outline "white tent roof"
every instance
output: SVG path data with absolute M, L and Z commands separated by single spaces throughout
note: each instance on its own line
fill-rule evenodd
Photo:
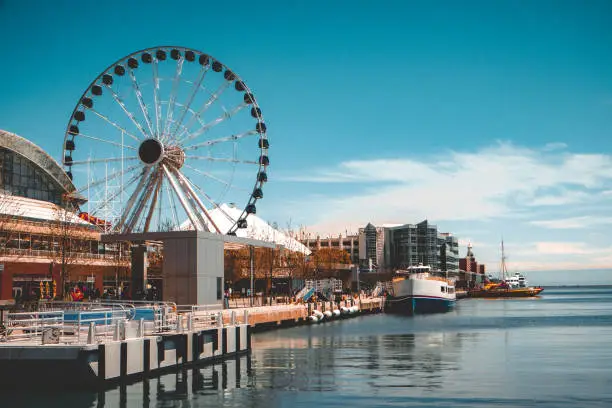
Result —
M 283 246 L 287 249 L 300 252 L 308 255 L 312 252 L 297 240 L 292 238 L 288 234 L 273 227 L 265 221 L 254 214 L 247 215 L 247 229 L 237 229 L 235 236 L 260 240 L 274 243 Z M 232 205 L 224 204 L 208 212 L 221 233 L 226 234 L 235 223 L 242 213 L 242 210 Z M 193 229 L 190 221 L 186 220 L 180 227 L 182 229 Z
M 29 218 L 44 221 L 55 221 L 59 220 L 70 223 L 91 226 L 91 224 L 83 220 L 75 213 L 67 211 L 53 203 L 4 193 L 0 191 L 0 215 L 15 217 Z

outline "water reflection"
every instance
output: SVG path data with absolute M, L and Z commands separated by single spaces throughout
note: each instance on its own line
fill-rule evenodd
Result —
M 173 406 L 180 400 L 183 407 L 191 407 L 191 401 L 196 400 L 201 396 L 222 396 L 224 392 L 230 391 L 238 388 L 251 386 L 248 373 L 250 369 L 251 361 L 250 356 L 242 356 L 235 359 L 231 359 L 211 366 L 184 369 L 143 380 L 133 384 L 121 386 L 110 390 L 100 391 L 94 404 L 89 406 L 106 407 L 160 407 Z
M 458 357 L 464 335 L 460 333 L 441 333 L 424 333 L 373 335 L 363 335 L 348 337 L 323 336 L 319 337 L 310 336 L 306 339 L 278 338 L 274 336 L 258 338 L 255 343 L 253 355 L 255 369 L 252 374 L 254 386 L 289 390 L 314 391 L 353 390 L 363 392 L 364 383 L 374 393 L 386 388 L 420 388 L 426 390 L 432 390 L 443 386 L 445 379 L 450 373 L 459 369 Z

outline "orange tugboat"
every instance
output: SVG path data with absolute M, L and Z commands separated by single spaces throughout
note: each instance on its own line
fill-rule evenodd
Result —
M 506 281 L 507 270 L 505 261 L 504 246 L 502 239 L 501 249 L 502 249 L 501 271 L 502 279 L 500 283 L 487 282 L 482 288 L 473 289 L 468 291 L 468 297 L 477 298 L 504 298 L 527 297 L 531 297 L 538 296 L 544 289 L 540 287 L 531 287 L 526 285 L 526 282 L 520 274 L 507 280 Z

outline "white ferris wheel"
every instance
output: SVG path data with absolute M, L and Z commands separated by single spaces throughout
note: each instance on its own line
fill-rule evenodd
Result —
M 116 61 L 99 74 L 86 89 L 73 111 L 66 130 L 63 148 L 63 163 L 76 188 L 74 195 L 88 200 L 80 205 L 81 217 L 109 232 L 125 233 L 189 229 L 234 235 L 237 229 L 247 227 L 247 215 L 256 213 L 256 201 L 263 198 L 263 186 L 267 181 L 268 154 L 269 144 L 262 112 L 253 94 L 242 79 L 225 65 L 205 53 L 184 47 L 160 46 L 135 52 Z M 242 210 L 239 217 L 231 216 L 222 203 L 233 203 Z

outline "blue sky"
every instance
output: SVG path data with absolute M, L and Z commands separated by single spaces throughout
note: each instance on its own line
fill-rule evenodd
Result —
M 512 266 L 521 270 L 603 268 L 612 266 L 612 210 L 612 3 L 605 1 L 339 1 L 185 2 L 124 2 L 24 1 L 0 0 L 0 42 L 4 56 L 0 69 L 0 128 L 28 137 L 59 159 L 64 132 L 72 109 L 90 81 L 110 63 L 134 51 L 164 43 L 196 48 L 215 56 L 240 74 L 254 91 L 266 117 L 271 143 L 270 182 L 257 212 L 265 219 L 322 234 L 351 232 L 367 223 L 416 223 L 425 218 L 474 245 L 475 254 L 495 272 L 500 238 L 503 234 Z

